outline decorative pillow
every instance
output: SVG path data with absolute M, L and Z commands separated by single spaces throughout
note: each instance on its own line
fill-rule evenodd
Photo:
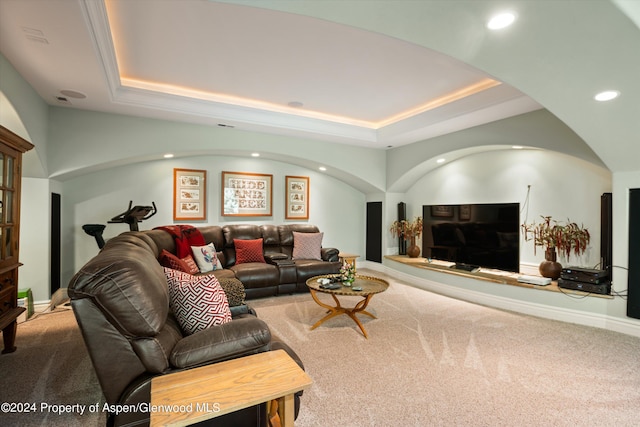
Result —
M 202 246 L 192 246 L 191 249 L 196 262 L 199 268 L 199 271 L 203 273 L 223 268 L 217 257 L 216 249 L 213 243 L 209 243 L 208 245 Z
M 230 307 L 240 306 L 245 304 L 245 300 L 246 294 L 244 286 L 240 280 L 233 278 L 219 278 L 218 280 L 227 297 L 228 302 Z
M 263 238 L 258 239 L 249 240 L 239 239 L 234 239 L 234 243 L 236 255 L 236 264 L 248 263 L 255 262 L 266 263 L 263 254 Z
M 227 323 L 232 319 L 228 301 L 225 293 L 214 275 L 194 276 L 190 274 L 164 267 L 164 270 L 168 285 L 170 306 L 181 327 L 186 334 L 190 335 L 215 325 Z
M 191 255 L 189 255 L 181 259 L 176 256 L 168 251 L 163 249 L 159 257 L 159 261 L 162 266 L 188 273 L 193 274 L 198 273 L 199 269 Z
M 321 248 L 323 236 L 323 232 L 313 233 L 294 232 L 293 231 L 294 243 L 293 251 L 292 255 L 293 259 L 306 259 L 321 260 Z

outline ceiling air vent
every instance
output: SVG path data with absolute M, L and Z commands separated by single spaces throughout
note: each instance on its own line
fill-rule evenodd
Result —
M 55 98 L 58 104 L 65 105 L 72 105 L 72 103 L 66 97 L 62 96 L 55 96 Z

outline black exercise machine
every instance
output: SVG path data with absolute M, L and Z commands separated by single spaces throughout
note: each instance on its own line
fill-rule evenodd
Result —
M 82 226 L 82 227 L 86 234 L 94 237 L 99 248 L 101 249 L 104 247 L 105 243 L 104 239 L 102 235 L 104 230 L 106 226 L 102 224 L 86 224 Z
M 124 212 L 112 218 L 108 223 L 128 223 L 131 231 L 139 231 L 138 223 L 151 217 L 157 212 L 156 207 L 154 202 L 152 202 L 152 206 L 143 206 L 137 205 L 132 207 L 132 201 L 130 201 L 128 209 Z
M 112 218 L 108 223 L 125 223 L 129 224 L 130 231 L 139 231 L 138 223 L 151 217 L 157 213 L 155 202 L 152 202 L 152 206 L 143 206 L 139 205 L 133 206 L 130 200 L 128 208 L 126 211 Z M 105 244 L 102 234 L 106 226 L 102 224 L 86 224 L 81 227 L 87 234 L 94 237 L 99 248 L 102 249 Z

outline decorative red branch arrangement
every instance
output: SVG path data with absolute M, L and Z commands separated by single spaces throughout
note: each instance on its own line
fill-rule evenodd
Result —
M 590 241 L 590 233 L 583 225 L 579 226 L 574 222 L 567 221 L 567 224 L 562 224 L 555 220 L 550 216 L 542 216 L 543 221 L 538 223 L 522 224 L 521 227 L 526 241 L 534 240 L 534 254 L 537 246 L 543 247 L 546 249 L 555 249 L 569 259 L 573 252 L 577 257 L 585 252 Z

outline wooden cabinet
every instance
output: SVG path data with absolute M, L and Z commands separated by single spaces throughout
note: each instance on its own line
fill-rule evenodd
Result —
M 20 208 L 21 170 L 22 154 L 32 148 L 32 144 L 0 125 L 0 329 L 2 330 L 4 346 L 2 353 L 9 353 L 17 350 L 14 344 L 17 325 L 16 319 L 25 309 L 17 306 L 18 280 L 19 252 Z

